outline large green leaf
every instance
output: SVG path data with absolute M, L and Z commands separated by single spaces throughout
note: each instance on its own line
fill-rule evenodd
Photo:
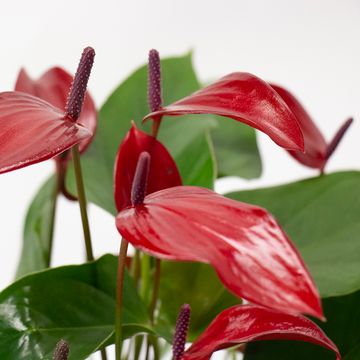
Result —
M 257 190 L 246 191 L 229 194 L 227 196 L 242 201 L 263 206 L 276 216 L 279 221 L 302 254 L 319 288 L 322 297 L 339 296 L 349 294 L 360 289 L 360 172 L 339 172 L 286 185 Z
M 196 263 L 162 262 L 162 263 L 162 271 L 159 294 L 159 298 L 161 303 L 157 329 L 165 338 L 168 338 L 168 331 L 174 327 L 181 305 L 186 303 L 190 304 L 192 309 L 190 330 L 188 340 L 194 340 L 209 324 L 221 311 L 231 306 L 241 303 L 241 300 L 228 292 L 223 286 L 215 272 L 209 265 Z
M 26 274 L 43 269 L 49 266 L 53 233 L 53 229 L 57 195 L 56 188 L 56 181 L 53 175 L 40 188 L 31 203 L 26 216 L 23 234 L 23 243 L 22 250 L 16 276 L 20 277 Z
M 360 300 L 360 291 L 353 294 L 341 297 L 328 298 L 324 300 L 324 312 L 328 322 L 323 323 L 317 322 L 338 347 L 344 360 L 360 360 L 360 312 L 359 308 Z M 266 360 L 271 359 L 282 360 L 286 360 L 290 359 L 295 360 L 314 359 L 319 360 L 335 360 L 335 354 L 318 346 L 307 343 L 288 341 L 267 341 L 250 344 L 252 345 L 247 346 L 245 360 Z
M 102 107 L 99 114 L 99 123 L 96 135 L 92 144 L 82 158 L 82 165 L 88 199 L 111 213 L 116 214 L 113 197 L 113 169 L 116 153 L 120 143 L 129 129 L 131 120 L 135 121 L 138 127 L 142 129 L 141 120 L 149 111 L 147 103 L 147 67 L 143 66 L 136 71 L 115 90 Z M 163 142 L 177 162 L 184 184 L 212 187 L 215 176 L 215 170 L 212 147 L 208 132 L 216 123 L 214 119 L 206 116 L 186 117 L 163 119 L 158 139 Z M 163 94 L 165 104 L 170 103 L 199 89 L 200 85 L 196 78 L 191 61 L 191 54 L 181 57 L 162 60 Z M 68 172 L 68 187 L 75 193 L 75 184 L 71 165 Z M 150 121 L 145 128 L 149 129 Z
M 220 118 L 217 127 L 211 131 L 211 136 L 213 140 L 219 177 L 228 176 L 238 176 L 247 179 L 258 178 L 261 174 L 262 169 L 261 160 L 257 145 L 255 130 L 249 126 L 227 118 Z
M 116 270 L 117 266 L 117 258 L 107 254 L 95 262 L 82 265 L 68 266 L 46 270 L 26 276 L 11 285 L 0 293 L 0 359 L 4 360 L 43 359 L 50 359 L 55 345 L 59 339 L 64 339 L 69 342 L 71 350 L 69 360 L 83 360 L 112 337 L 114 326 Z M 128 337 L 138 332 L 150 331 L 147 327 L 148 319 L 145 307 L 138 296 L 130 277 L 126 275 L 125 279 L 123 312 L 124 328 L 124 336 Z

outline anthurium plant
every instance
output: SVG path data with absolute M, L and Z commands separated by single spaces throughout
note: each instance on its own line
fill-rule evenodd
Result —
M 360 259 L 359 255 L 360 173 L 353 171 L 325 174 L 325 166 L 353 121 L 346 121 L 331 141 L 327 142 L 311 117 L 294 95 L 285 89 L 245 72 L 232 73 L 204 87 L 197 80 L 189 55 L 161 60 L 156 50 L 150 50 L 148 64 L 136 71 L 118 87 L 98 111 L 87 88 L 95 57 L 94 48 L 84 48 L 75 76 L 59 67 L 49 69 L 36 81 L 22 68 L 13 91 L 0 93 L 0 174 L 53 158 L 55 162 L 54 173 L 39 190 L 30 206 L 24 223 L 23 246 L 15 281 L 0 293 L 0 358 L 4 360 L 47 359 L 82 360 L 97 352 L 103 360 L 110 358 L 131 360 L 143 359 L 205 360 L 221 349 L 229 359 L 261 360 L 275 359 L 360 360 Z M 215 179 L 225 176 L 238 176 L 249 179 L 261 176 L 261 163 L 254 130 L 263 132 L 301 164 L 316 169 L 315 177 L 270 188 L 219 194 L 214 191 Z M 79 204 L 83 229 L 83 237 L 86 253 L 83 264 L 52 268 L 51 261 L 56 203 L 60 195 Z M 88 201 L 112 214 L 119 236 L 119 253 L 93 258 L 91 228 L 87 214 Z

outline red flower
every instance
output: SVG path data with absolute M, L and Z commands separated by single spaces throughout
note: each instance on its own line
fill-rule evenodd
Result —
M 216 317 L 204 332 L 191 346 L 183 355 L 182 360 L 205 360 L 210 359 L 212 353 L 218 350 L 234 346 L 238 344 L 254 341 L 263 340 L 294 340 L 310 342 L 324 347 L 335 352 L 337 360 L 341 360 L 340 353 L 336 346 L 324 333 L 318 326 L 304 316 L 289 314 L 266 308 L 254 305 L 238 305 L 225 310 Z
M 214 83 L 186 97 L 147 115 L 144 120 L 152 118 L 157 122 L 163 115 L 172 116 L 188 114 L 215 114 L 231 118 L 244 123 L 264 132 L 278 144 L 288 150 L 303 151 L 304 147 L 304 142 L 300 127 L 294 115 L 280 96 L 264 81 L 251 74 L 238 72 L 226 76 Z
M 302 312 L 322 318 L 322 310 L 318 292 L 298 252 L 271 215 L 264 209 L 229 199 L 203 188 L 184 186 L 178 186 L 156 192 L 146 196 L 143 202 L 139 202 L 120 211 L 116 219 L 116 225 L 121 235 L 134 246 L 155 256 L 164 259 L 183 261 L 197 261 L 211 264 L 226 287 L 235 294 L 252 302 L 289 312 Z
M 59 67 L 53 67 L 42 75 L 38 80 L 32 80 L 24 69 L 21 70 L 18 76 L 15 87 L 15 91 L 24 92 L 42 99 L 54 106 L 60 109 L 65 109 L 69 92 L 73 79 L 72 75 L 71 75 L 63 69 Z M 97 126 L 97 111 L 93 100 L 87 90 L 85 97 L 80 116 L 77 122 L 94 134 Z M 84 152 L 94 137 L 88 137 L 79 144 L 79 151 Z M 68 153 L 65 159 L 64 156 L 56 158 L 56 160 L 65 161 L 70 157 L 70 153 Z
M 340 141 L 351 124 L 353 119 L 348 119 L 340 128 L 330 143 L 327 143 L 319 129 L 317 127 L 315 123 L 307 112 L 297 99 L 287 90 L 279 86 L 271 84 L 271 86 L 282 98 L 296 117 L 298 121 L 304 136 L 305 153 L 298 151 L 288 151 L 292 156 L 301 163 L 306 166 L 323 170 L 327 162 L 337 147 Z
M 79 76 L 74 80 L 66 106 L 60 109 L 37 97 L 21 92 L 8 92 L 0 93 L 0 174 L 48 159 L 60 154 L 74 145 L 92 136 L 91 131 L 76 122 L 79 117 L 90 72 L 95 54 L 93 48 L 85 48 L 78 69 Z
M 147 186 L 147 193 L 150 193 L 167 188 L 180 185 L 182 184 L 180 175 L 178 171 L 177 166 L 165 147 L 154 137 L 147 134 L 137 129 L 135 123 L 132 123 L 132 126 L 120 146 L 117 155 L 115 162 L 114 181 L 114 196 L 117 209 L 120 211 L 131 204 L 131 189 L 138 160 L 140 154 L 145 151 L 151 155 L 149 178 Z

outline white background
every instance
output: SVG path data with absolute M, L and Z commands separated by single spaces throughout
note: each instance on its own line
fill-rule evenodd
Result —
M 169 0 L 98 1 L 86 0 L 68 1 L 33 0 L 9 2 L 2 6 L 0 16 L 1 49 L 0 70 L 0 91 L 11 90 L 20 67 L 24 66 L 35 78 L 52 65 L 60 65 L 74 72 L 83 47 L 90 45 L 96 49 L 97 55 L 89 86 L 98 106 L 102 103 L 118 83 L 137 67 L 146 61 L 148 49 L 157 48 L 162 56 L 179 55 L 193 49 L 196 70 L 202 80 L 213 79 L 234 71 L 248 71 L 268 80 L 284 85 L 295 93 L 314 117 L 326 138 L 330 139 L 341 123 L 349 116 L 354 116 L 355 122 L 330 162 L 327 171 L 346 169 L 358 169 L 360 165 L 359 155 L 360 59 L 360 0 L 307 0 L 299 1 L 277 0 L 226 0 L 222 1 L 198 0 L 173 1 Z M 0 288 L 11 282 L 16 266 L 21 246 L 23 219 L 28 205 L 35 191 L 53 170 L 54 163 L 50 161 L 0 176 Z M 265 136 L 259 134 L 258 138 L 264 165 L 263 177 L 259 180 L 251 182 L 233 179 L 223 180 L 218 184 L 218 191 L 275 184 L 315 175 L 317 171 L 309 170 L 296 163 Z M 78 207 L 61 200 L 59 204 L 54 247 L 54 265 L 83 262 L 83 251 Z M 91 205 L 90 212 L 95 254 L 100 255 L 106 252 L 117 252 L 119 237 L 115 229 L 113 218 Z

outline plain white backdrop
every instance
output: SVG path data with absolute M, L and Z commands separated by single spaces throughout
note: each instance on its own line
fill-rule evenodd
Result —
M 173 1 L 169 0 L 105 0 L 101 1 L 83 0 L 72 1 L 26 0 L 3 4 L 0 16 L 1 49 L 0 70 L 0 91 L 12 90 L 19 68 L 23 66 L 36 78 L 50 66 L 60 65 L 73 72 L 76 68 L 83 46 L 92 45 L 97 53 L 89 87 L 99 107 L 115 87 L 138 66 L 146 62 L 148 49 L 157 48 L 163 57 L 182 54 L 192 49 L 194 53 L 194 64 L 201 80 L 213 79 L 234 71 L 246 71 L 285 86 L 295 93 L 313 116 L 326 138 L 330 139 L 341 123 L 349 116 L 355 117 L 355 122 L 329 163 L 327 172 L 360 168 L 359 151 L 360 65 L 360 0 L 305 0 L 299 1 L 277 0 L 226 0 L 222 1 L 198 0 Z M 12 281 L 21 247 L 23 220 L 29 203 L 36 190 L 53 170 L 54 164 L 50 161 L 0 176 L 0 288 L 4 287 Z M 260 133 L 258 137 L 264 168 L 262 179 L 249 182 L 235 178 L 222 180 L 216 185 L 220 192 L 276 184 L 316 175 L 316 171 L 309 170 L 299 165 L 265 136 Z M 53 261 L 54 265 L 83 262 L 84 254 L 78 206 L 60 200 L 58 207 Z M 118 251 L 119 235 L 115 229 L 113 217 L 90 205 L 91 228 L 96 255 Z

